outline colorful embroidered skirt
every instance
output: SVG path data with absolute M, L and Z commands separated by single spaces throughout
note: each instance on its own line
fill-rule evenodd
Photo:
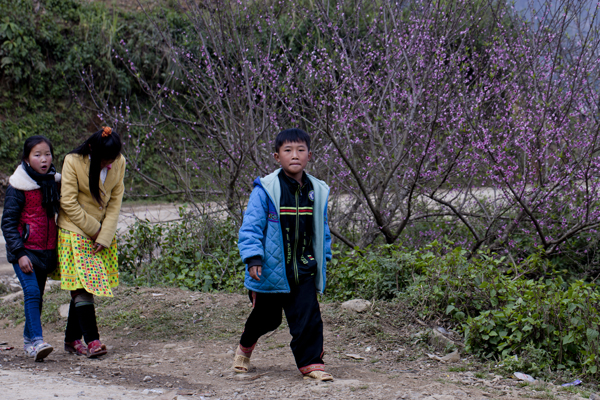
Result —
M 119 285 L 117 245 L 114 237 L 111 246 L 94 255 L 93 251 L 94 241 L 85 236 L 60 228 L 58 237 L 58 267 L 50 278 L 61 281 L 61 289 L 68 290 L 84 289 L 88 292 L 98 296 L 113 297 L 111 288 Z

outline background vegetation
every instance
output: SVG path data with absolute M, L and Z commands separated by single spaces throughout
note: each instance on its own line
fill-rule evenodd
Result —
M 598 165 L 598 53 L 597 8 L 582 8 L 585 2 L 563 2 L 562 10 L 541 7 L 520 15 L 502 1 L 367 2 L 355 1 L 165 3 L 123 7 L 69 0 L 0 0 L 0 174 L 10 175 L 25 137 L 44 133 L 54 141 L 59 159 L 86 135 L 104 123 L 115 125 L 125 139 L 128 160 L 127 197 L 187 201 L 178 221 L 159 225 L 141 221 L 122 234 L 120 259 L 125 281 L 137 285 L 173 285 L 193 290 L 241 291 L 244 269 L 237 252 L 237 231 L 253 177 L 271 170 L 270 139 L 281 126 L 300 125 L 313 133 L 315 158 L 310 171 L 332 184 L 331 224 L 336 238 L 326 299 L 338 301 L 359 297 L 404 303 L 421 320 L 440 323 L 463 333 L 468 352 L 539 376 L 550 371 L 569 371 L 595 381 L 600 377 L 599 343 L 598 238 L 600 176 Z M 225 211 L 215 214 L 201 212 L 203 202 L 217 201 Z
M 17 165 L 24 140 L 31 135 L 42 134 L 52 139 L 57 157 L 55 163 L 60 170 L 64 155 L 104 124 L 97 114 L 97 109 L 90 92 L 109 98 L 117 104 L 127 98 L 145 105 L 149 101 L 138 84 L 136 76 L 131 75 L 119 60 L 114 57 L 114 49 L 123 43 L 132 49 L 131 56 L 149 82 L 157 82 L 171 71 L 159 34 L 143 12 L 134 10 L 133 2 L 121 2 L 122 7 L 114 7 L 117 3 L 97 1 L 59 0 L 38 1 L 32 0 L 0 0 L 0 150 L 0 179 L 7 178 Z M 152 147 L 148 145 L 137 153 L 145 161 L 136 165 L 140 172 L 158 178 L 165 172 Z M 139 197 L 140 175 L 128 173 L 128 198 L 147 197 L 147 190 Z M 161 18 L 173 25 L 177 25 L 178 13 L 166 7 L 155 12 Z M 129 159 L 131 138 L 128 134 L 123 137 L 125 141 L 125 154 Z M 81 80 L 85 76 L 93 76 L 90 86 Z M 7 183 L 3 182 L 0 199 Z

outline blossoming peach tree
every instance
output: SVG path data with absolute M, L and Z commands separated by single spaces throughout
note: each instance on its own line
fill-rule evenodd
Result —
M 600 222 L 599 129 L 599 65 L 598 5 L 592 2 L 567 0 L 533 4 L 520 10 L 503 2 L 487 0 L 388 1 L 332 0 L 251 2 L 246 0 L 219 0 L 205 5 L 182 1 L 182 23 L 175 27 L 158 18 L 154 21 L 162 34 L 171 70 L 159 85 L 150 85 L 136 62 L 128 57 L 127 42 L 115 48 L 113 53 L 138 79 L 140 85 L 153 101 L 151 106 L 133 112 L 131 99 L 115 104 L 98 98 L 99 114 L 126 132 L 128 157 L 134 171 L 143 160 L 143 147 L 151 145 L 172 173 L 163 182 L 149 176 L 143 177 L 161 193 L 183 193 L 198 207 L 208 199 L 220 201 L 238 221 L 255 177 L 273 171 L 272 142 L 278 130 L 299 125 L 312 135 L 314 158 L 309 171 L 331 185 L 330 224 L 336 238 L 350 246 L 364 246 L 377 240 L 415 246 L 444 236 L 474 253 L 483 247 L 509 254 L 520 254 L 525 245 L 555 255 L 572 239 L 592 235 Z M 93 78 L 81 75 L 93 94 Z

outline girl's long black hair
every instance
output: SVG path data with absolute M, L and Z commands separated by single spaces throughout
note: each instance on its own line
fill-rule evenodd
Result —
M 110 128 L 105 127 L 93 134 L 82 144 L 68 154 L 78 154 L 84 157 L 90 156 L 89 183 L 90 191 L 93 198 L 98 202 L 100 206 L 104 205 L 101 197 L 99 185 L 101 169 L 101 162 L 104 160 L 111 160 L 116 159 L 120 156 L 122 148 L 122 143 L 120 138 L 116 131 Z

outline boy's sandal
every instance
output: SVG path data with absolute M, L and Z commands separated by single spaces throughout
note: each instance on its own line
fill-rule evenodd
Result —
M 64 345 L 64 350 L 70 353 L 74 353 L 79 356 L 80 355 L 86 355 L 87 357 L 88 352 L 88 348 L 80 341 L 82 340 L 76 340 L 72 342 L 65 342 Z
M 40 361 L 44 359 L 46 357 L 53 351 L 53 347 L 49 344 L 45 342 L 42 342 L 35 346 L 34 347 L 34 360 L 36 361 Z
M 87 356 L 88 358 L 92 358 L 107 354 L 107 350 L 105 345 L 103 344 L 98 340 L 93 340 L 88 346 L 88 351 Z
M 232 368 L 236 373 L 246 373 L 249 371 L 250 367 L 250 358 L 244 356 L 239 354 L 236 354 L 234 360 Z
M 318 371 L 313 371 L 305 375 L 304 374 L 304 379 L 311 379 L 321 381 L 332 381 L 334 380 L 332 375 L 323 371 L 320 371 L 316 370 Z

